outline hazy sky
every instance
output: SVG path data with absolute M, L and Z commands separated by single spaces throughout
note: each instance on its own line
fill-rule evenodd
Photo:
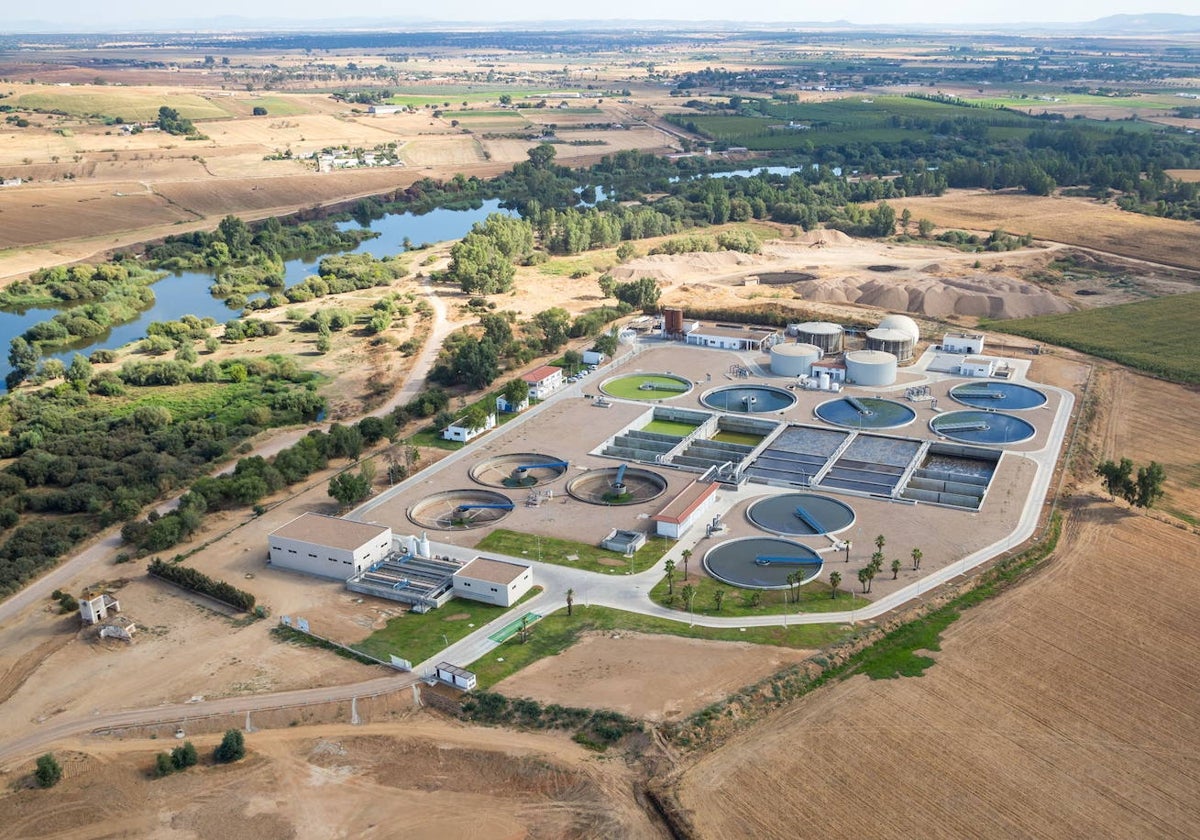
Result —
M 589 19 L 635 19 L 785 21 L 830 21 L 842 19 L 861 24 L 898 23 L 987 23 L 1059 21 L 1086 21 L 1116 13 L 1158 12 L 1200 14 L 1197 0 L 1152 0 L 1149 9 L 1132 0 L 1059 0 L 1055 2 L 1028 0 L 911 4 L 890 0 L 847 0 L 843 2 L 813 2 L 809 0 L 762 0 L 751 5 L 710 0 L 608 0 L 596 3 L 564 3 L 559 0 L 520 0 L 503 4 L 489 0 L 445 0 L 435 3 L 331 3 L 326 0 L 208 0 L 196 4 L 156 0 L 109 0 L 103 3 L 78 0 L 42 0 L 9 8 L 5 16 L 10 19 L 40 20 L 62 25 L 111 25 L 148 24 L 163 20 L 200 19 L 228 14 L 248 18 L 335 19 L 340 15 L 368 18 L 419 19 L 453 21 Z

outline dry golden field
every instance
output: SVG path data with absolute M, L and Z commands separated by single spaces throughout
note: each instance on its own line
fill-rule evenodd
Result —
M 1116 206 L 1082 198 L 1036 197 L 1015 191 L 999 193 L 969 190 L 951 190 L 941 197 L 913 197 L 894 202 L 898 210 L 908 208 L 915 218 L 928 218 L 941 227 L 988 231 L 998 228 L 1017 234 L 1031 233 L 1037 238 L 1081 246 L 1132 258 L 1200 271 L 1200 253 L 1193 247 L 1200 230 L 1195 223 L 1145 216 L 1121 211 Z

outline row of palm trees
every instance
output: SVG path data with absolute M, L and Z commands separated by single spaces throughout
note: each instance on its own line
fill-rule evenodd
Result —
M 864 593 L 870 592 L 872 580 L 883 569 L 884 557 L 883 549 L 886 544 L 886 537 L 881 533 L 875 539 L 876 550 L 872 555 L 871 560 L 866 567 L 858 570 L 857 577 L 863 588 Z M 915 546 L 911 551 L 912 569 L 918 571 L 923 557 L 923 551 Z M 900 559 L 893 559 L 890 566 L 893 576 L 893 580 L 897 579 L 903 564 Z M 836 594 L 836 585 L 833 590 Z

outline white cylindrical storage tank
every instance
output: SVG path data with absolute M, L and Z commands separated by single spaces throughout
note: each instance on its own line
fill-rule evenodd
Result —
M 845 359 L 847 381 L 862 386 L 886 386 L 894 383 L 897 377 L 897 358 L 892 353 L 876 350 L 860 350 L 847 353 Z
M 912 358 L 914 350 L 914 341 L 908 332 L 900 329 L 879 327 L 868 331 L 866 335 L 868 349 L 882 351 L 896 356 L 898 360 L 906 361 Z
M 819 377 L 819 386 L 820 390 L 825 391 L 831 390 L 831 379 L 828 371 L 821 371 Z
M 820 360 L 822 353 L 821 348 L 808 344 L 780 344 L 773 345 L 770 352 L 770 363 L 771 371 L 776 375 L 792 377 L 810 374 L 812 363 Z
M 838 324 L 827 322 L 806 322 L 795 326 L 795 333 L 799 342 L 811 344 L 821 349 L 826 354 L 841 352 L 843 340 L 843 328 Z
M 913 319 L 905 315 L 895 314 L 889 314 L 882 319 L 879 325 L 879 328 L 900 330 L 908 334 L 914 345 L 920 342 L 920 329 Z

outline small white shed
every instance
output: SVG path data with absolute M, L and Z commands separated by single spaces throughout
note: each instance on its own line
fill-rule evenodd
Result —
M 476 686 L 477 679 L 474 673 L 447 662 L 440 662 L 435 667 L 435 678 L 442 682 L 465 691 L 473 690 Z

